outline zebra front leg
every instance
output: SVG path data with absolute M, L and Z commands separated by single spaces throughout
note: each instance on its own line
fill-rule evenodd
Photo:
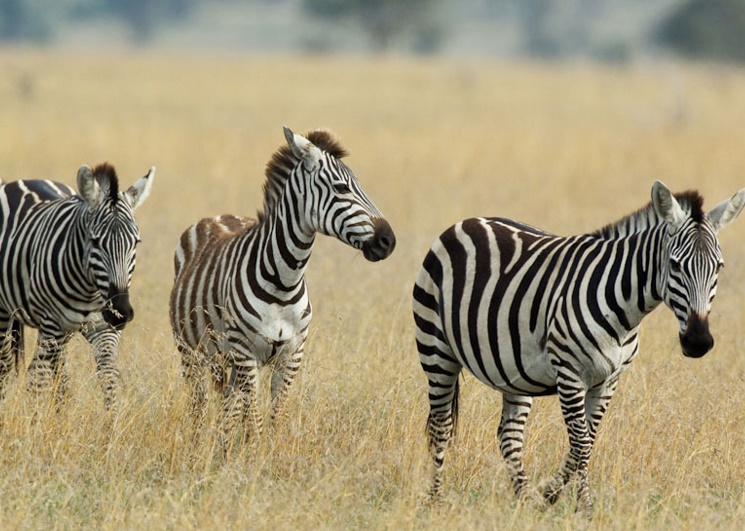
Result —
M 589 460 L 589 453 L 594 445 L 599 425 L 607 411 L 607 407 L 615 391 L 618 381 L 617 377 L 609 382 L 601 386 L 588 391 L 585 400 L 585 414 L 589 436 L 590 437 L 588 455 L 587 459 Z M 592 503 L 587 480 L 587 464 L 586 461 L 583 467 L 581 463 L 578 469 L 577 510 L 587 512 L 591 511 L 592 507 Z
M 0 317 L 0 401 L 5 397 L 7 381 L 13 369 L 18 373 L 20 363 L 22 363 L 21 356 L 23 349 L 23 325 L 18 321 L 13 319 L 8 315 L 2 314 Z
M 570 449 L 560 470 L 548 484 L 544 492 L 544 498 L 550 504 L 554 504 L 558 499 L 559 495 L 574 474 L 578 474 L 578 510 L 590 510 L 591 506 L 587 481 L 587 468 L 591 452 L 593 440 L 587 420 L 585 407 L 586 391 L 579 382 L 571 381 L 563 381 L 559 379 L 558 384 L 558 392 L 563 416 L 567 429 Z
M 108 411 L 118 411 L 118 387 L 120 376 L 116 361 L 121 333 L 101 318 L 88 323 L 83 327 L 82 332 L 87 341 L 93 346 L 93 352 L 97 366 L 96 373 L 103 392 L 104 400 L 104 408 Z
M 204 354 L 199 348 L 193 349 L 186 345 L 176 337 L 176 344 L 181 356 L 181 362 L 182 374 L 188 390 L 190 414 L 195 426 L 194 435 L 198 435 L 201 431 L 204 425 L 206 414 L 207 395 L 205 377 L 205 370 L 206 360 Z
M 65 335 L 55 336 L 44 330 L 39 330 L 36 350 L 28 371 L 27 387 L 31 393 L 38 397 L 43 393 L 54 390 L 54 396 L 59 406 L 66 398 L 69 377 L 65 361 L 62 357 L 64 348 L 69 338 Z
M 304 345 L 302 345 L 291 354 L 282 356 L 275 367 L 271 382 L 271 398 L 272 396 L 271 421 L 274 426 L 280 421 L 284 421 L 287 415 L 286 408 L 286 402 L 289 390 L 293 383 L 295 377 L 299 371 L 304 353 Z
M 259 369 L 257 361 L 249 357 L 233 358 L 233 367 L 225 393 L 223 404 L 223 416 L 220 430 L 221 444 L 224 454 L 229 451 L 230 442 L 234 438 L 236 430 L 241 421 L 245 421 L 246 435 L 257 436 L 261 433 L 263 420 L 258 407 Z
M 528 480 L 523 465 L 524 430 L 532 405 L 532 398 L 528 396 L 523 396 L 504 394 L 501 420 L 498 429 L 498 436 L 500 444 L 500 450 L 516 495 L 521 499 L 528 494 Z

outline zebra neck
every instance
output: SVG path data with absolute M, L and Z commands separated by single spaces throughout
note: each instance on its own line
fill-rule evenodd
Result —
M 304 210 L 302 203 L 294 208 L 288 207 L 283 199 L 271 214 L 267 216 L 261 226 L 256 246 L 257 253 L 256 258 L 257 275 L 264 284 L 270 284 L 274 286 L 277 293 L 294 293 L 303 282 L 305 269 L 310 258 L 315 238 L 315 232 L 308 230 L 296 218 L 295 214 Z
M 623 327 L 629 330 L 638 327 L 643 318 L 652 311 L 662 302 L 661 289 L 662 275 L 661 271 L 662 255 L 665 249 L 665 229 L 658 227 L 653 227 L 632 235 L 616 239 L 611 243 L 616 247 L 615 252 L 616 261 L 607 270 L 610 276 L 616 280 L 606 288 L 606 300 L 614 300 L 623 311 L 624 320 Z

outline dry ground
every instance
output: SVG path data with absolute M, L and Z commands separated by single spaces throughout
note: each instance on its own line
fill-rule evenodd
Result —
M 726 262 L 711 320 L 717 346 L 700 361 L 682 358 L 672 312 L 660 308 L 644 323 L 641 355 L 623 379 L 600 433 L 589 473 L 596 510 L 590 519 L 574 517 L 570 494 L 545 511 L 523 507 L 515 503 L 495 440 L 501 397 L 468 376 L 463 384 L 461 430 L 447 459 L 445 506 L 433 511 L 419 507 L 431 471 L 425 443 L 426 389 L 414 346 L 409 294 L 416 271 L 431 241 L 449 224 L 473 214 L 510 216 L 563 235 L 595 229 L 646 204 L 654 178 L 677 190 L 698 187 L 711 207 L 745 185 L 745 153 L 741 135 L 745 114 L 745 71 L 722 67 L 649 64 L 620 68 L 347 58 L 223 57 L 72 54 L 9 50 L 0 52 L 0 173 L 4 179 L 50 177 L 72 184 L 79 164 L 111 161 L 127 185 L 157 165 L 154 193 L 138 213 L 143 237 L 132 292 L 137 316 L 124 335 L 120 360 L 124 386 L 121 412 L 115 421 L 104 416 L 90 352 L 81 340 L 68 351 L 73 379 L 71 403 L 59 416 L 37 411 L 23 390 L 23 372 L 0 410 L 0 524 L 4 528 L 146 528 L 411 529 L 736 528 L 745 518 L 744 360 L 745 218 L 720 234 Z M 292 394 L 290 420 L 223 464 L 215 462 L 209 436 L 193 446 L 184 390 L 166 316 L 174 246 L 183 228 L 201 217 L 226 212 L 252 215 L 260 205 L 264 163 L 283 141 L 283 123 L 300 132 L 320 126 L 335 129 L 351 152 L 348 163 L 398 234 L 398 248 L 389 260 L 372 265 L 352 250 L 327 238 L 319 240 L 307 274 L 315 312 L 304 368 Z M 557 469 L 568 445 L 556 398 L 538 399 L 528 430 L 527 468 L 538 484 Z

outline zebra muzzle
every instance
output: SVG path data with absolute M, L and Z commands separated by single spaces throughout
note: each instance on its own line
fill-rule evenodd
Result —
M 698 358 L 703 356 L 710 351 L 714 344 L 714 340 L 709 330 L 708 318 L 703 318 L 696 314 L 692 314 L 688 319 L 685 332 L 680 333 L 679 337 L 683 353 L 686 357 Z
M 385 219 L 379 218 L 374 222 L 374 232 L 372 236 L 362 244 L 362 249 L 364 257 L 369 261 L 375 262 L 387 258 L 394 250 L 396 243 L 395 235 L 389 223 Z
M 104 320 L 115 328 L 119 330 L 123 329 L 128 322 L 132 321 L 134 314 L 134 310 L 130 303 L 128 291 L 119 292 L 114 290 L 110 290 L 107 297 L 106 302 L 102 311 Z

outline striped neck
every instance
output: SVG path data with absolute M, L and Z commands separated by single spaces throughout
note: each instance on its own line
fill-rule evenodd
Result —
M 311 229 L 306 219 L 309 211 L 305 199 L 304 186 L 298 186 L 299 179 L 294 176 L 292 181 L 287 183 L 284 191 L 277 200 L 273 208 L 263 216 L 258 227 L 259 235 L 256 243 L 258 256 L 257 265 L 258 269 L 257 274 L 271 294 L 280 299 L 294 298 L 304 282 L 305 270 L 310 257 L 315 239 L 315 231 Z

